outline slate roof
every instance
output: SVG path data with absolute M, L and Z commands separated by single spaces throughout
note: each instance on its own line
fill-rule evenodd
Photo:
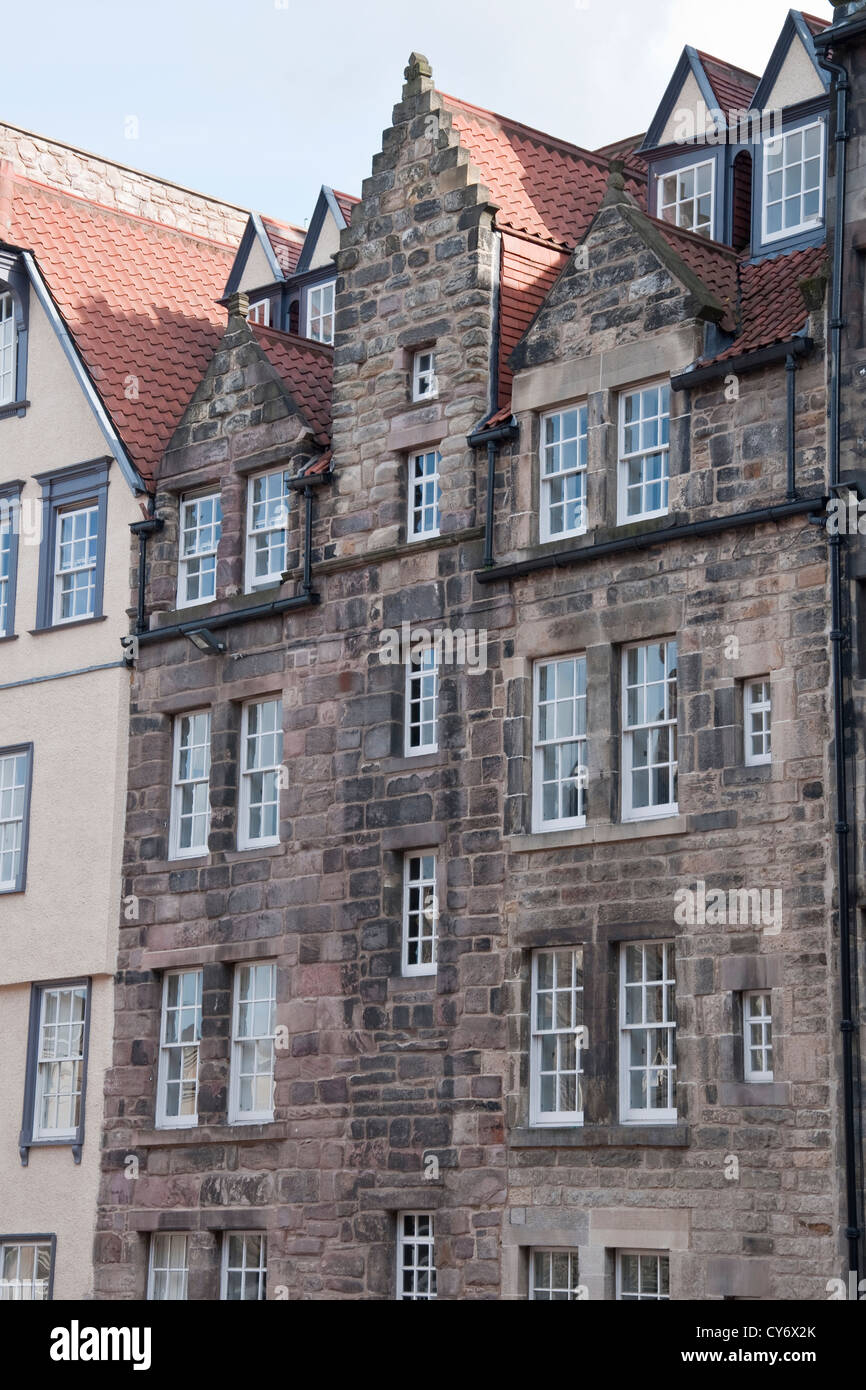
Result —
M 237 247 L 209 240 L 48 187 L 17 174 L 8 176 L 11 196 L 10 245 L 31 252 L 101 398 L 134 465 L 147 483 L 206 369 L 225 329 L 225 313 L 217 302 Z M 136 378 L 137 399 L 128 399 L 130 378 Z
M 250 327 L 256 339 L 279 374 L 311 428 L 317 443 L 326 448 L 330 439 L 333 365 L 333 349 L 327 345 L 251 322 Z

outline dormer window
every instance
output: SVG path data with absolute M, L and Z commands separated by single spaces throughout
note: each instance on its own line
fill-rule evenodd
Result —
M 822 120 L 788 132 L 780 137 L 764 141 L 763 241 L 767 242 L 789 237 L 820 225 L 823 215 L 823 178 L 824 126 Z
M 415 352 L 413 362 L 412 391 L 413 403 L 435 398 L 438 393 L 438 383 L 435 373 L 435 354 L 432 349 Z
M 316 341 L 332 345 L 334 341 L 334 317 L 335 281 L 311 288 L 308 295 L 308 337 Z
M 715 164 L 713 159 L 662 175 L 658 181 L 658 201 L 657 214 L 659 219 L 708 238 L 712 237 L 714 216 L 714 184 Z
M 16 398 L 16 328 L 12 295 L 9 291 L 0 293 L 0 406 L 13 402 Z
M 268 326 L 270 325 L 270 299 L 262 299 L 250 305 L 247 316 L 248 322 Z

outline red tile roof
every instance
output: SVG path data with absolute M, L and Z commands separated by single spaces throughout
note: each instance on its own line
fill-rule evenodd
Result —
M 719 107 L 724 112 L 749 110 L 752 97 L 760 82 L 760 77 L 698 50 L 699 57 Z
M 271 218 L 262 217 L 261 221 L 279 265 L 285 275 L 291 275 L 296 268 L 304 243 L 305 233 L 302 229 L 291 224 L 279 222 Z
M 335 199 L 341 211 L 347 226 L 351 226 L 353 208 L 361 202 L 359 198 L 336 190 L 332 190 Z
M 317 442 L 326 447 L 330 438 L 333 365 L 333 349 L 329 346 L 258 324 L 251 323 L 250 328 L 310 426 Z
M 500 316 L 499 404 L 504 406 L 510 398 L 511 376 L 508 359 L 575 245 L 582 239 L 598 210 L 609 180 L 610 159 L 603 154 L 583 149 L 523 125 L 511 119 L 441 94 L 461 141 L 498 209 L 495 221 L 502 235 Z M 626 186 L 640 204 L 645 200 L 645 173 L 634 163 L 626 169 Z
M 799 288 L 799 282 L 819 274 L 827 258 L 826 246 L 821 245 L 760 261 L 756 263 L 742 262 L 740 268 L 740 330 L 735 340 L 725 351 L 699 365 L 708 365 L 709 361 L 723 361 L 788 340 L 802 330 L 809 314 Z
M 730 331 L 735 327 L 738 298 L 738 266 L 740 258 L 732 248 L 677 227 L 667 222 L 647 216 L 647 220 L 660 231 L 673 250 L 721 303 L 727 313 L 722 326 Z
M 803 18 L 813 37 L 831 25 L 834 21 L 820 18 L 801 12 Z
M 642 156 L 637 155 L 646 137 L 646 132 L 640 134 L 622 139 L 597 148 L 594 153 L 601 155 L 608 159 L 619 159 L 627 162 L 631 161 L 636 171 L 641 167 L 640 160 Z
M 11 178 L 11 218 L 8 235 L 10 245 L 31 251 L 129 455 L 145 480 L 149 481 L 225 330 L 225 314 L 218 303 L 236 248 L 211 241 L 44 186 L 18 175 Z M 127 398 L 131 377 L 137 380 L 137 399 Z

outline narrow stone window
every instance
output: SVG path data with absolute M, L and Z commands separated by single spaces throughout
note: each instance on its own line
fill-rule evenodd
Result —
M 585 533 L 587 528 L 586 501 L 586 485 L 588 461 L 588 410 L 585 404 L 543 415 L 541 423 L 540 475 L 540 542 L 544 542 Z
M 238 966 L 235 971 L 234 984 L 231 1073 L 229 1097 L 229 1123 L 264 1123 L 273 1119 L 274 1099 L 275 1024 L 276 1006 L 276 965 L 272 962 Z
M 530 1058 L 530 1122 L 534 1125 L 579 1125 L 583 1123 L 582 1062 L 584 1035 L 583 1017 L 584 989 L 582 948 L 560 950 L 540 950 L 533 953 Z
M 437 1295 L 437 1275 L 435 1263 L 434 1230 L 434 1218 L 432 1214 L 403 1213 L 398 1216 L 397 1266 L 397 1300 L 426 1301 L 435 1299 Z
M 756 765 L 769 764 L 771 760 L 771 685 L 769 676 L 746 681 L 744 691 L 744 714 L 745 760 L 746 765 Z
M 25 888 L 30 794 L 32 776 L 33 750 L 32 745 L 22 745 L 14 748 L 0 749 L 0 892 L 21 892 Z
M 0 406 L 13 402 L 16 397 L 16 384 L 17 366 L 16 357 L 17 335 L 13 298 L 10 292 L 0 293 Z
M 618 524 L 623 525 L 634 521 L 667 515 L 669 505 L 669 445 L 670 387 L 668 383 L 657 382 L 622 394 L 619 404 L 619 449 Z
M 88 991 L 86 983 L 41 989 L 35 1093 L 32 1135 L 34 1140 L 74 1140 L 79 1134 L 82 1109 Z
M 402 955 L 402 972 L 404 976 L 435 974 L 437 954 L 438 895 L 436 882 L 437 856 L 433 851 L 422 853 L 407 853 L 404 858 L 404 877 Z
M 677 1118 L 676 1078 L 676 979 L 673 941 L 622 945 L 620 952 L 620 1025 L 621 1115 L 623 1122 L 675 1122 Z
M 439 469 L 441 460 L 439 452 L 434 450 L 409 456 L 409 497 L 408 536 L 411 541 L 437 536 L 440 532 L 440 508 L 441 492 Z
M 216 575 L 217 553 L 221 535 L 221 500 L 218 492 L 210 492 L 201 495 L 183 498 L 180 507 L 180 545 L 178 595 L 178 608 L 193 606 L 210 601 L 216 596 Z
M 649 644 L 627 647 L 623 653 L 622 817 L 627 821 L 677 814 L 677 642 L 668 640 Z
M 438 391 L 438 381 L 435 371 L 435 353 L 431 348 L 415 352 L 413 360 L 412 385 L 412 402 L 419 402 L 436 398 Z
M 749 1082 L 765 1083 L 774 1081 L 773 1058 L 773 1029 L 771 995 L 768 991 L 748 991 L 743 994 L 744 1062 L 744 1081 Z
M 238 848 L 243 849 L 279 844 L 279 812 L 281 769 L 283 752 L 282 701 L 278 698 L 249 702 L 243 707 L 241 741 L 241 768 Z
M 587 708 L 586 657 L 581 655 L 564 657 L 537 663 L 535 669 L 533 791 L 533 829 L 539 831 L 578 827 L 585 823 L 585 798 L 587 779 Z
M 158 1127 L 177 1127 L 194 1126 L 198 1124 L 197 1106 L 202 1014 L 202 970 L 170 971 L 165 976 L 163 985 L 156 1123 Z
M 286 567 L 286 539 L 290 495 L 288 470 L 277 470 L 252 477 L 249 481 L 247 511 L 246 591 L 251 592 L 262 587 L 279 584 Z
M 438 736 L 437 731 L 439 674 L 438 655 L 435 647 L 431 646 L 416 654 L 411 654 L 406 666 L 405 721 L 405 756 L 411 756 L 438 751 Z
M 174 732 L 174 759 L 170 846 L 170 858 L 190 857 L 207 853 L 210 816 L 209 788 L 211 715 L 208 710 L 189 713 L 176 718 Z
M 308 309 L 308 327 L 307 336 L 316 341 L 331 345 L 334 341 L 335 282 L 331 281 L 309 290 L 307 305 Z

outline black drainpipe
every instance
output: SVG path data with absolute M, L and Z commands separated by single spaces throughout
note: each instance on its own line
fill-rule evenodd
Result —
M 857 1169 L 857 1137 L 855 1089 L 855 1025 L 853 1014 L 852 949 L 851 917 L 854 905 L 849 878 L 849 854 L 848 793 L 845 745 L 844 642 L 842 578 L 842 536 L 835 527 L 835 534 L 829 535 L 831 595 L 831 635 L 834 731 L 837 867 L 840 929 L 841 1009 L 845 1154 L 845 1176 L 849 1278 L 857 1298 L 860 1235 Z M 836 93 L 835 217 L 830 319 L 829 490 L 835 497 L 840 475 L 841 429 L 841 355 L 842 337 L 844 226 L 847 184 L 848 104 L 849 81 L 846 69 L 819 52 L 818 63 L 833 76 Z
M 493 568 L 494 564 L 493 543 L 495 487 L 495 469 L 499 443 L 516 439 L 519 435 L 519 426 L 512 415 L 506 422 L 489 429 L 481 427 L 468 436 L 468 442 L 471 448 L 487 445 L 487 492 L 483 566 L 485 570 Z
M 797 499 L 796 482 L 796 380 L 797 364 L 793 353 L 788 353 L 786 360 L 787 398 L 787 501 L 793 501 Z
M 149 536 L 157 534 L 163 530 L 164 520 L 154 514 L 154 500 L 151 495 L 148 504 L 149 516 L 141 521 L 130 524 L 130 531 L 139 538 L 139 553 L 137 599 L 136 636 L 147 631 L 147 624 L 145 606 L 147 540 Z
M 312 523 L 313 495 L 315 488 L 332 483 L 333 474 L 330 470 L 325 473 L 315 474 L 290 480 L 289 486 L 292 490 L 303 494 L 305 510 L 304 521 L 304 546 L 301 589 L 302 595 L 317 602 L 319 597 L 313 592 L 312 571 Z

